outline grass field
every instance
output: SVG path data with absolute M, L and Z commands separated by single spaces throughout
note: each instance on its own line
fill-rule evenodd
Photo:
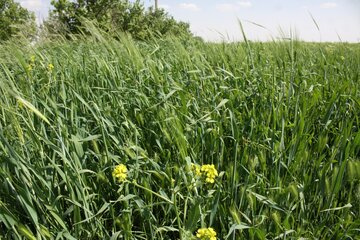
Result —
M 9 43 L 0 47 L 0 239 L 199 239 L 206 239 L 200 228 L 213 228 L 218 239 L 360 239 L 360 44 L 306 43 L 293 40 L 264 43 L 247 42 L 226 44 L 215 44 L 169 38 L 138 43 L 121 34 L 116 41 L 94 30 L 91 37 L 43 42 L 32 46 L 18 43 Z

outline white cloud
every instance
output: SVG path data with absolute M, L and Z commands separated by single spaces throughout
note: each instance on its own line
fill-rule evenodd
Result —
M 216 9 L 222 12 L 228 12 L 237 11 L 241 9 L 242 8 L 247 8 L 252 6 L 252 3 L 249 1 L 240 1 L 236 3 L 228 3 L 218 4 L 216 5 Z
M 225 4 L 218 4 L 216 5 L 216 9 L 222 12 L 229 12 L 233 11 L 236 7 L 235 4 L 223 3 Z
M 50 6 L 50 1 L 48 0 L 14 0 L 19 3 L 20 3 L 21 6 L 29 10 L 34 12 L 36 17 L 36 22 L 39 24 L 41 24 L 45 18 L 47 18 Z
M 252 5 L 253 4 L 249 1 L 239 1 L 238 3 L 237 1 L 237 5 L 239 5 L 241 7 L 251 7 Z
M 41 1 L 42 0 L 22 0 L 24 1 L 20 1 L 21 6 L 22 6 L 32 11 L 38 11 L 42 9 L 43 7 Z
M 183 3 L 179 4 L 179 6 L 180 8 L 192 11 L 198 11 L 200 10 L 198 6 L 196 4 L 190 3 Z
M 338 5 L 334 2 L 326 2 L 320 5 L 321 8 L 327 8 L 325 9 L 332 8 L 336 8 L 337 6 Z

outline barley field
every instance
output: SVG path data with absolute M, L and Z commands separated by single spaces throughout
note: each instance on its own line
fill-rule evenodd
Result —
M 0 239 L 183 239 L 360 239 L 360 45 L 343 43 L 306 43 L 293 39 L 263 43 L 247 41 L 236 43 L 207 43 L 170 37 L 140 42 L 120 34 L 114 39 L 99 31 L 93 30 L 89 36 L 49 40 L 30 45 L 23 42 L 14 42 L 0 45 Z

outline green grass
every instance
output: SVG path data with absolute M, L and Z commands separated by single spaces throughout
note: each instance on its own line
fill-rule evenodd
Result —
M 9 43 L 0 47 L 0 239 L 195 239 L 196 230 L 202 227 L 214 227 L 219 239 L 357 239 L 360 233 L 360 44 L 306 43 L 293 40 L 283 42 L 214 44 L 170 38 L 138 43 L 121 34 L 116 41 L 95 30 L 92 35 L 85 38 L 42 42 L 33 46 Z M 214 184 L 208 184 L 195 176 L 191 169 L 192 164 L 214 164 L 219 173 Z M 128 170 L 127 181 L 119 183 L 112 178 L 112 171 L 117 164 L 125 164 Z M 50 63 L 54 65 L 52 72 L 47 68 Z

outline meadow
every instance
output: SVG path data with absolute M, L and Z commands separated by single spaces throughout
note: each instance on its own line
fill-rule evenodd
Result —
M 360 45 L 343 43 L 307 43 L 291 39 L 264 43 L 247 41 L 236 43 L 207 43 L 170 37 L 140 42 L 122 34 L 113 39 L 95 29 L 90 35 L 44 41 L 32 45 L 13 41 L 0 46 L 0 239 L 212 239 L 360 239 Z

